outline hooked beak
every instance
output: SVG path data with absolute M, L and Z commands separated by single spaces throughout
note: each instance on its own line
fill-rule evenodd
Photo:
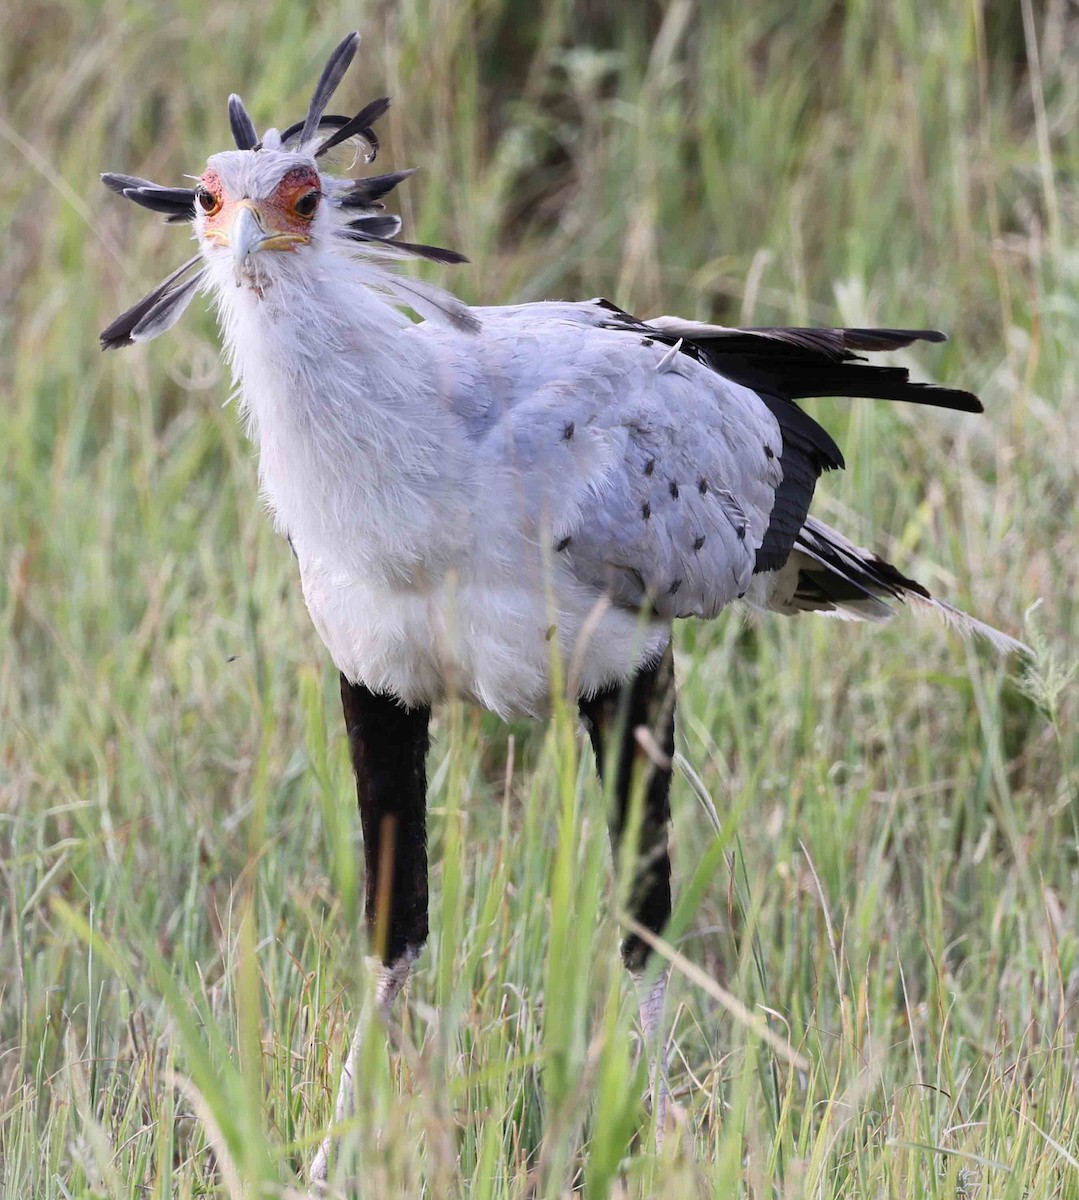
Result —
M 256 210 L 248 203 L 242 203 L 231 227 L 229 235 L 237 278 L 248 273 L 251 256 L 259 250 L 268 239 Z
M 207 239 L 219 245 L 232 248 L 237 284 L 253 273 L 252 257 L 263 250 L 292 250 L 310 240 L 306 234 L 268 229 L 264 225 L 264 218 L 253 201 L 246 199 L 236 204 L 236 213 L 228 230 L 212 229 L 207 231 Z

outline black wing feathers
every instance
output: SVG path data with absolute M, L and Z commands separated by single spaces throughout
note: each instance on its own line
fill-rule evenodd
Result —
M 942 342 L 945 335 L 933 330 L 859 329 L 774 329 L 725 331 L 715 338 L 699 337 L 703 360 L 723 375 L 757 392 L 779 422 L 784 442 L 781 460 L 784 477 L 776 493 L 770 522 L 756 559 L 755 573 L 777 570 L 785 563 L 806 520 L 819 474 L 844 466 L 842 455 L 832 437 L 794 402 L 799 399 L 828 396 L 869 398 L 911 402 L 969 412 L 982 412 L 981 402 L 969 392 L 912 382 L 905 367 L 869 365 L 853 351 L 895 350 L 918 340 Z
M 756 558 L 755 573 L 780 569 L 804 531 L 818 476 L 825 471 L 844 467 L 843 457 L 833 438 L 794 401 L 822 396 L 871 398 L 913 402 L 969 412 L 983 412 L 979 398 L 965 391 L 911 382 L 906 368 L 869 364 L 855 352 L 897 350 L 918 341 L 943 342 L 946 336 L 937 330 L 769 327 L 738 329 L 703 324 L 665 317 L 648 322 L 638 320 L 603 298 L 593 302 L 612 315 L 603 324 L 612 329 L 632 330 L 669 345 L 680 345 L 680 351 L 756 392 L 778 421 L 784 442 L 780 459 L 784 477 L 775 494 L 769 525 Z M 882 576 L 871 581 L 878 587 L 892 583 L 918 590 L 918 586 L 895 573 L 895 580 Z M 817 550 L 822 558 L 837 550 L 823 545 Z M 895 571 L 882 562 L 880 572 Z M 806 587 L 818 586 L 807 578 Z
M 799 572 L 799 591 L 805 590 L 805 598 L 825 599 L 835 602 L 881 597 L 881 592 L 901 600 L 905 594 L 912 593 L 931 600 L 930 592 L 920 583 L 904 575 L 891 564 L 878 557 L 856 549 L 815 520 L 809 520 L 798 536 L 798 549 L 815 560 L 825 569 L 805 568 Z
M 709 331 L 709 327 L 687 325 L 687 336 L 698 345 L 709 363 L 724 375 L 756 390 L 774 391 L 791 399 L 831 396 L 899 400 L 969 412 L 983 412 L 979 399 L 967 391 L 911 382 L 905 367 L 868 365 L 854 351 L 879 351 L 900 349 L 916 341 L 943 342 L 946 336 L 935 330 L 771 328 Z M 664 332 L 673 338 L 679 329 L 675 322 L 664 322 Z
M 780 460 L 784 476 L 776 492 L 767 530 L 756 558 L 755 573 L 778 570 L 789 556 L 795 540 L 806 521 L 818 478 L 824 471 L 844 468 L 844 460 L 839 448 L 827 431 L 789 399 L 783 396 L 761 391 L 759 395 L 779 423 L 783 441 Z

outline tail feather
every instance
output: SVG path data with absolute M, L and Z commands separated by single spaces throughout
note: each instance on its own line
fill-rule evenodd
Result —
M 989 641 L 999 653 L 1032 654 L 1027 645 L 930 594 L 928 589 L 870 551 L 852 543 L 841 534 L 812 517 L 807 520 L 785 565 L 777 572 L 757 576 L 746 598 L 753 606 L 788 614 L 808 611 L 847 620 L 884 621 L 894 615 L 893 602 L 909 603 L 916 611 L 930 612 L 965 636 L 976 635 Z

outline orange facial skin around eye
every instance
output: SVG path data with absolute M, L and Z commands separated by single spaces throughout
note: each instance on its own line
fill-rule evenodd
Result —
M 229 232 L 241 207 L 252 207 L 267 235 L 292 235 L 296 241 L 274 246 L 277 250 L 292 250 L 298 244 L 309 240 L 311 225 L 318 204 L 307 214 L 297 211 L 296 204 L 313 192 L 322 193 L 318 173 L 308 167 L 298 167 L 287 172 L 269 197 L 258 200 L 225 198 L 221 181 L 216 171 L 209 169 L 201 177 L 200 186 L 216 198 L 217 207 L 209 211 L 205 210 L 196 195 L 196 207 L 205 217 L 205 234 L 208 240 L 223 245 L 229 245 Z
M 209 168 L 201 177 L 196 194 L 196 210 L 205 217 L 207 231 L 213 230 L 226 231 L 231 221 L 232 213 L 226 214 L 226 209 L 234 209 L 234 204 L 224 205 L 223 200 L 223 185 L 217 172 Z M 207 211 L 203 206 L 198 193 L 203 188 L 212 195 L 216 201 L 216 208 Z
M 311 192 L 321 193 L 321 184 L 318 173 L 307 167 L 298 167 L 286 173 L 270 198 L 258 206 L 276 231 L 308 235 L 317 207 L 317 203 L 310 213 L 297 212 L 296 203 L 305 199 Z

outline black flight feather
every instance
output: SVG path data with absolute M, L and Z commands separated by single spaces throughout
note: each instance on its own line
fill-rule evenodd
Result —
M 783 477 L 775 492 L 767 529 L 756 555 L 754 573 L 777 570 L 785 563 L 806 520 L 818 478 L 825 471 L 843 468 L 843 456 L 831 435 L 791 399 L 761 391 L 760 396 L 780 425 L 782 447 L 769 447 L 779 458 Z
M 144 332 L 140 327 L 144 321 L 152 321 L 159 314 L 159 306 L 164 303 L 167 310 L 185 294 L 188 302 L 195 292 L 187 290 L 191 281 L 184 283 L 180 282 L 187 273 L 202 262 L 201 257 L 197 254 L 186 262 L 143 298 L 113 321 L 100 335 L 102 350 L 114 349 L 133 344 L 135 334 Z M 201 270 L 196 278 L 201 279 Z
M 681 352 L 756 392 L 780 424 L 782 447 L 761 447 L 761 454 L 778 456 L 783 472 L 763 540 L 756 556 L 755 573 L 780 569 L 803 534 L 817 480 L 822 472 L 843 467 L 843 456 L 831 436 L 794 402 L 798 399 L 823 396 L 875 398 L 914 402 L 970 412 L 982 412 L 981 402 L 969 392 L 911 382 L 906 368 L 868 364 L 855 351 L 896 350 L 917 341 L 942 342 L 946 337 L 937 330 L 780 328 L 736 329 L 665 318 L 643 323 L 602 298 L 593 302 L 611 316 L 603 322 L 605 327 L 632 331 L 669 345 L 680 345 Z
M 811 519 L 799 533 L 797 549 L 823 565 L 827 572 L 817 572 L 810 568 L 799 572 L 798 588 L 831 601 L 840 601 L 870 597 L 880 599 L 882 592 L 901 600 L 905 594 L 913 593 L 925 599 L 931 599 L 930 593 L 923 585 L 904 575 L 891 564 L 871 553 L 861 552 L 834 535 L 830 529 Z
M 872 351 L 894 349 L 907 346 L 916 341 L 924 341 L 932 343 L 942 343 L 947 341 L 947 335 L 937 330 L 862 329 L 854 328 L 842 330 L 846 348 Z
M 841 362 L 824 362 L 805 359 L 777 360 L 766 354 L 728 353 L 725 347 L 714 349 L 708 346 L 707 360 L 719 373 L 759 392 L 779 393 L 789 399 L 803 399 L 823 397 L 845 397 L 902 401 L 972 413 L 982 413 L 983 406 L 977 397 L 966 391 L 910 381 L 907 368 L 869 364 L 849 358 Z
M 756 390 L 795 399 L 831 396 L 897 400 L 975 413 L 984 411 L 977 396 L 962 390 L 910 382 L 906 368 L 866 364 L 854 351 L 894 350 L 918 341 L 943 342 L 946 336 L 937 330 L 792 328 L 727 328 L 662 318 L 655 322 L 636 322 L 629 316 L 630 328 L 643 330 L 667 344 L 683 341 L 682 351 L 706 363 L 725 376 Z M 611 305 L 607 311 L 618 312 L 621 319 L 611 322 L 612 327 L 624 327 L 625 316 Z
M 379 141 L 371 126 L 387 112 L 391 103 L 389 97 L 382 97 L 369 103 L 347 123 L 339 128 L 324 141 L 315 151 L 316 159 L 351 136 L 360 135 L 369 143 L 370 149 L 369 161 L 373 161 L 379 148 Z
M 237 148 L 241 150 L 253 150 L 258 146 L 259 140 L 256 128 L 239 95 L 234 93 L 229 96 L 228 109 L 231 129 Z
M 820 372 L 806 377 L 793 393 L 798 398 L 845 396 L 906 402 L 975 414 L 984 413 L 984 407 L 978 396 L 963 390 L 910 381 L 906 368 L 890 368 L 859 364 L 845 365 L 839 378 L 827 372 Z M 841 382 L 844 390 L 840 391 L 836 385 Z
M 345 73 L 352 61 L 360 42 L 360 35 L 356 32 L 352 32 L 341 41 L 329 58 L 313 93 L 307 114 L 303 124 L 300 140 L 301 145 L 305 144 L 313 137 L 319 126 L 319 121 Z
M 941 331 L 931 330 L 796 327 L 764 327 L 728 328 L 681 323 L 687 327 L 680 334 L 704 343 L 723 345 L 733 351 L 766 346 L 767 352 L 782 356 L 799 356 L 806 353 L 839 362 L 851 359 L 853 350 L 878 351 L 893 350 L 908 346 L 917 340 L 938 343 L 948 340 Z M 680 323 L 676 320 L 664 320 L 662 327 L 672 333 Z
M 962 390 L 910 382 L 906 368 L 866 364 L 854 351 L 895 350 L 920 340 L 939 343 L 946 340 L 944 334 L 933 330 L 763 328 L 739 330 L 694 331 L 687 334 L 704 352 L 708 363 L 726 376 L 759 391 L 776 392 L 791 399 L 831 396 L 898 400 L 974 413 L 984 411 L 977 396 Z M 665 332 L 673 338 L 677 328 L 673 325 Z

